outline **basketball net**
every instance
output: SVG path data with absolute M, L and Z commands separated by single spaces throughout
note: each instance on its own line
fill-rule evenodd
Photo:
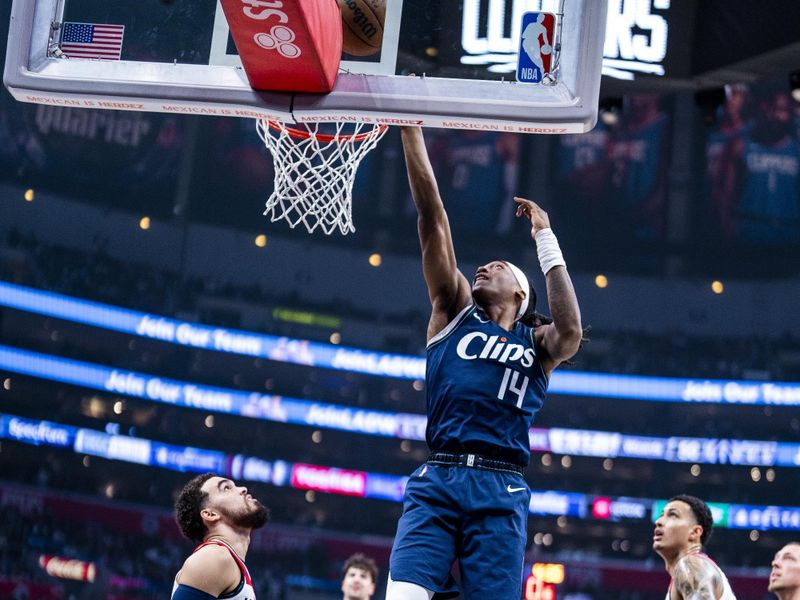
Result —
M 302 223 L 310 233 L 319 228 L 328 235 L 338 228 L 343 235 L 355 231 L 352 216 L 352 191 L 355 174 L 363 157 L 374 148 L 387 130 L 387 126 L 362 123 L 325 123 L 324 127 L 331 128 L 331 134 L 320 131 L 321 123 L 303 124 L 303 129 L 291 127 L 279 122 L 261 119 L 257 121 L 258 134 L 274 158 L 274 191 L 267 200 L 264 215 L 269 215 L 272 222 L 284 219 L 293 228 Z

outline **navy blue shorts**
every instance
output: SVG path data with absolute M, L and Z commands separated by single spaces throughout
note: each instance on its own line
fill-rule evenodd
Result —
M 450 573 L 453 562 L 460 560 L 461 592 L 466 600 L 493 598 L 499 600 L 515 600 L 521 596 L 530 491 L 522 475 L 516 473 L 460 466 L 436 465 L 425 463 L 412 474 L 405 490 L 403 514 L 399 521 L 390 559 L 390 575 L 394 581 L 412 582 L 437 593 L 437 599 L 457 595 L 458 588 Z

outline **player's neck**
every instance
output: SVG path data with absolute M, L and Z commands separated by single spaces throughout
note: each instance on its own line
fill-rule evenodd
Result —
M 687 546 L 676 550 L 677 551 L 662 554 L 662 558 L 664 559 L 667 572 L 672 576 L 674 568 L 682 559 L 690 555 L 702 552 L 702 546 L 699 544 L 691 544 Z
M 244 562 L 249 546 L 251 529 L 241 529 L 228 526 L 222 526 L 207 535 L 203 541 L 210 541 L 217 540 L 222 541 L 229 545 Z
M 516 307 L 502 304 L 493 304 L 485 307 L 480 305 L 481 310 L 494 322 L 505 330 L 509 331 L 514 328 L 516 313 Z
M 777 600 L 800 600 L 800 587 L 788 590 L 782 590 L 773 592 L 776 596 Z

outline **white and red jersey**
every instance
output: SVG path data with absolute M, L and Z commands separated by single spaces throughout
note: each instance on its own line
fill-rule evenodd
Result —
M 213 539 L 202 543 L 196 547 L 193 553 L 204 547 L 212 544 L 224 547 L 228 550 L 239 568 L 241 574 L 241 578 L 239 584 L 236 589 L 230 592 L 222 594 L 217 598 L 229 600 L 255 600 L 256 598 L 250 575 L 243 561 L 229 544 L 221 540 Z M 179 584 L 175 581 L 173 587 L 172 596 Z
M 703 553 L 698 552 L 687 555 L 688 556 L 699 556 L 708 561 L 717 572 L 723 584 L 723 594 L 716 600 L 737 600 L 728 581 L 724 573 L 720 568 L 710 557 Z M 671 593 L 672 583 L 671 581 L 665 600 L 671 600 Z M 683 557 L 682 560 L 687 557 Z

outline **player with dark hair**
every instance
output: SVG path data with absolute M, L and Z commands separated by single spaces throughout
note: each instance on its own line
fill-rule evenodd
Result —
M 403 510 L 391 555 L 387 600 L 429 600 L 435 592 L 450 595 L 457 590 L 449 572 L 454 561 L 460 561 L 462 593 L 467 600 L 520 598 L 530 492 L 522 473 L 530 458 L 529 428 L 543 402 L 551 371 L 576 353 L 583 337 L 578 303 L 557 240 L 550 227 L 547 214 L 535 203 L 518 197 L 516 216 L 529 219 L 546 283 L 552 323 L 535 314 L 535 297 L 524 273 L 510 262 L 496 259 L 478 268 L 471 284 L 458 268 L 448 220 L 420 128 L 405 128 L 401 132 L 412 195 L 417 209 L 423 268 L 432 308 L 428 329 L 426 383 L 428 424 L 426 438 L 431 453 L 426 463 L 413 473 L 406 487 Z
M 219 598 L 238 600 L 255 600 L 255 594 L 250 576 L 244 562 L 249 545 L 251 531 L 265 525 L 269 518 L 269 510 L 249 494 L 246 487 L 238 486 L 229 479 L 207 473 L 196 477 L 186 484 L 179 494 L 175 505 L 176 521 L 183 535 L 198 545 L 176 575 L 171 600 L 205 600 Z
M 345 562 L 342 571 L 342 583 L 341 588 L 343 595 L 343 600 L 369 600 L 375 592 L 378 576 L 378 569 L 374 560 L 361 553 L 357 553 L 350 556 Z
M 800 542 L 790 542 L 778 551 L 773 560 L 768 586 L 768 591 L 774 593 L 779 600 L 800 600 Z
M 665 506 L 655 524 L 653 539 L 653 550 L 665 560 L 666 569 L 672 578 L 666 600 L 736 600 L 726 577 L 720 568 L 702 551 L 711 536 L 713 525 L 713 518 L 710 510 L 704 501 L 693 496 L 683 494 L 672 497 Z

